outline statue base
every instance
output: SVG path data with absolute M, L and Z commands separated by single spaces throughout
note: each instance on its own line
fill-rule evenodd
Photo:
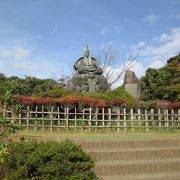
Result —
M 84 93 L 91 92 L 104 92 L 108 90 L 110 90 L 110 86 L 107 81 L 107 80 L 103 75 L 85 74 L 75 74 L 68 82 L 67 87 L 72 90 L 76 92 L 80 92 Z

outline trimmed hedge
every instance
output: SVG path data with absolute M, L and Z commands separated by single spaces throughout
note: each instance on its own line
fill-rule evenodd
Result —
M 4 158 L 4 163 L 3 165 L 6 170 L 6 177 L 13 180 L 18 179 L 50 179 L 57 180 L 61 179 L 66 180 L 93 180 L 97 179 L 97 178 L 92 169 L 94 166 L 94 161 L 91 156 L 83 151 L 79 145 L 75 145 L 71 140 L 66 140 L 60 143 L 56 142 L 38 142 L 34 141 L 26 142 L 17 142 L 13 143 L 8 146 L 8 154 Z
M 58 88 L 60 89 L 55 89 L 41 92 L 36 94 L 33 94 L 33 97 L 48 98 L 58 98 L 63 97 L 69 95 L 73 95 L 77 94 L 69 89 L 65 88 Z
M 108 91 L 104 93 L 100 93 L 94 92 L 87 94 L 84 95 L 88 96 L 101 99 L 105 100 L 107 102 L 107 106 L 111 107 L 113 106 L 126 107 L 130 108 L 131 107 L 136 107 L 138 103 L 136 101 L 130 94 L 123 89 L 123 87 L 119 87 L 113 90 L 109 91 Z

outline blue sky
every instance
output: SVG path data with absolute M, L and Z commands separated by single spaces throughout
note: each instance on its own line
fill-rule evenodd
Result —
M 29 75 L 44 78 L 54 75 L 59 76 L 61 74 L 72 75 L 72 66 L 75 60 L 82 56 L 84 46 L 89 45 L 92 54 L 96 54 L 97 49 L 103 47 L 111 46 L 118 54 L 114 70 L 115 74 L 121 70 L 122 58 L 122 52 L 127 53 L 130 51 L 135 51 L 139 48 L 143 47 L 142 52 L 136 60 L 136 65 L 132 68 L 140 78 L 148 67 L 153 67 L 157 68 L 164 65 L 168 57 L 172 56 L 180 52 L 180 0 L 153 0 L 149 1 L 145 0 L 25 0 L 0 0 L 0 72 L 4 73 L 8 76 L 12 75 L 21 76 Z

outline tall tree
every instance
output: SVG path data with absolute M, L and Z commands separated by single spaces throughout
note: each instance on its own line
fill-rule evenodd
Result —
M 173 57 L 168 60 L 166 65 L 160 69 L 148 68 L 145 76 L 141 78 L 141 91 L 142 89 L 141 97 L 143 100 L 160 99 L 166 99 L 172 101 L 180 101 L 180 55 L 178 54 L 178 55 Z

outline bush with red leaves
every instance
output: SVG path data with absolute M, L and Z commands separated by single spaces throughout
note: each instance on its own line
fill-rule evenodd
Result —
M 30 105 L 31 104 L 55 104 L 57 103 L 56 99 L 52 98 L 38 98 L 27 96 L 14 96 L 14 99 L 18 102 L 24 104 Z
M 169 105 L 169 109 L 180 109 L 180 102 L 173 102 L 175 103 L 170 103 Z
M 18 102 L 24 104 L 30 105 L 31 104 L 51 104 L 49 105 L 56 104 L 62 104 L 66 106 L 73 106 L 80 105 L 82 108 L 82 106 L 97 107 L 106 107 L 107 105 L 106 101 L 104 100 L 99 99 L 86 96 L 69 96 L 71 95 L 60 98 L 38 98 L 26 96 L 15 96 L 14 99 Z
M 167 100 L 160 100 L 153 105 L 154 108 L 163 109 L 168 109 L 169 105 L 173 102 L 171 102 Z
M 99 99 L 91 97 L 85 96 L 64 96 L 66 97 L 59 98 L 58 101 L 60 104 L 67 105 L 67 106 L 71 104 L 84 106 L 95 107 L 93 106 L 98 107 L 106 107 L 107 105 L 106 101 L 104 100 Z

